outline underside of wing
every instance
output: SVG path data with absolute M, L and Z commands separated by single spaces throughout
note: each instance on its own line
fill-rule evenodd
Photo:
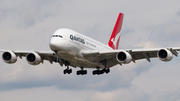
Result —
M 17 61 L 17 57 L 21 58 L 22 60 L 22 57 L 26 57 L 27 62 L 32 65 L 38 65 L 39 63 L 43 63 L 44 60 L 47 60 L 51 63 L 56 60 L 56 54 L 54 52 L 50 51 L 20 51 L 16 50 L 18 51 L 6 50 L 1 50 L 0 52 L 4 52 L 2 55 L 3 60 L 5 61 L 3 62 L 9 63 L 13 63 Z
M 101 62 L 106 61 L 106 66 L 109 67 L 113 66 L 119 63 L 117 62 L 115 57 L 116 57 L 117 52 L 115 51 L 109 51 L 111 52 L 107 51 L 83 51 L 82 53 L 83 57 L 87 59 L 88 61 L 95 62 Z
M 103 51 L 82 51 L 82 55 L 88 60 L 94 62 L 98 62 L 107 61 L 107 67 L 114 66 L 112 65 L 121 64 L 119 65 L 130 63 L 131 61 L 135 62 L 136 60 L 145 59 L 150 62 L 151 61 L 150 58 L 154 58 L 158 57 L 160 60 L 165 61 L 170 61 L 172 59 L 173 55 L 178 56 L 177 50 L 178 51 L 180 51 L 180 48 L 176 47 L 177 48 L 164 48 L 148 49 L 135 49 L 119 50 Z

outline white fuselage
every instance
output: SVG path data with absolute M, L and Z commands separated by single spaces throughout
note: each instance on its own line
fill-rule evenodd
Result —
M 71 66 L 75 67 L 92 68 L 100 67 L 103 68 L 103 65 L 100 63 L 92 62 L 85 59 L 81 53 L 82 51 L 89 50 L 103 51 L 106 50 L 114 50 L 108 46 L 101 43 L 83 35 L 76 32 L 72 30 L 63 28 L 64 29 L 58 29 L 58 30 L 54 32 L 53 36 L 51 37 L 50 44 L 49 44 L 52 51 L 58 52 L 59 58 L 69 61 Z

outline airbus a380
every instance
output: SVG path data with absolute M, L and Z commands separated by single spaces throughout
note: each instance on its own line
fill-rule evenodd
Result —
M 0 50 L 2 53 L 3 51 L 2 57 L 3 61 L 10 64 L 14 63 L 17 61 L 17 57 L 22 58 L 22 57 L 26 57 L 27 62 L 32 65 L 37 65 L 41 63 L 43 63 L 44 60 L 48 60 L 51 64 L 54 62 L 59 63 L 62 67 L 63 65 L 67 67 L 63 72 L 64 74 L 68 74 L 72 73 L 72 69 L 69 68 L 69 66 L 74 67 L 80 67 L 80 70 L 77 71 L 77 75 L 83 75 L 87 74 L 87 70 L 84 70 L 84 68 L 92 68 L 96 69 L 91 73 L 94 75 L 98 75 L 111 72 L 110 71 L 110 67 L 114 66 L 118 64 L 121 65 L 130 63 L 131 61 L 135 63 L 136 60 L 143 59 L 148 59 L 146 60 L 150 62 L 150 58 L 154 58 L 157 57 L 161 60 L 166 62 L 169 61 L 173 58 L 173 55 L 178 56 L 177 50 L 178 51 L 180 51 L 180 47 L 161 48 L 151 49 L 128 49 L 118 50 L 119 43 L 120 37 L 120 31 L 122 26 L 124 13 L 119 13 L 117 20 L 110 38 L 107 46 L 97 41 L 78 33 L 72 30 L 63 28 L 56 31 L 55 31 L 50 40 L 49 44 L 50 48 L 53 51 L 27 51 L 5 50 Z

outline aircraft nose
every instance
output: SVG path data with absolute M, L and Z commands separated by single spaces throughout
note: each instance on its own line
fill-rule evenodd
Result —
M 51 39 L 49 45 L 51 49 L 51 50 L 56 51 L 58 50 L 58 40 L 54 39 Z

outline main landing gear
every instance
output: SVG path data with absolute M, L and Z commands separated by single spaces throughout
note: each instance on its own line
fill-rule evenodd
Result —
M 109 67 L 108 69 L 107 66 L 107 60 L 103 60 L 102 62 L 101 60 L 102 65 L 104 65 L 104 69 L 100 70 L 98 66 L 96 71 L 95 69 L 92 73 L 94 75 L 98 74 L 96 75 L 98 75 L 106 73 L 107 75 L 110 71 Z
M 93 71 L 92 74 L 95 75 L 97 74 L 98 75 L 106 73 L 107 75 L 110 71 L 110 69 L 109 68 L 105 68 L 101 70 L 98 69 Z
M 77 71 L 77 75 L 83 75 L 87 74 L 87 70 L 84 70 L 82 66 L 81 69 L 82 70 Z
M 66 67 L 68 68 L 63 71 L 64 74 L 68 73 L 66 74 L 68 74 L 72 73 L 72 69 L 69 69 L 69 66 Z

